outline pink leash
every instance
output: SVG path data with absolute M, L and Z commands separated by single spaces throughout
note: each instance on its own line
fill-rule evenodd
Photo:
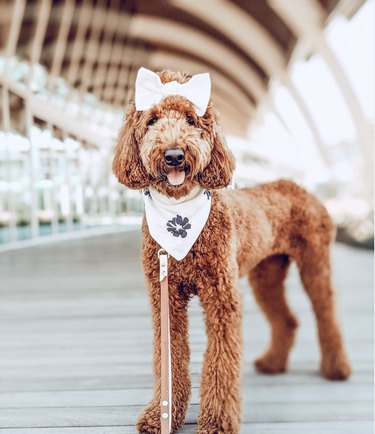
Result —
M 160 316 L 161 336 L 161 388 L 160 399 L 161 411 L 160 415 L 161 425 L 161 434 L 170 434 L 172 421 L 172 381 L 171 358 L 170 335 L 169 304 L 168 279 L 168 254 L 164 249 L 160 249 L 158 253 L 160 268 L 161 296 Z

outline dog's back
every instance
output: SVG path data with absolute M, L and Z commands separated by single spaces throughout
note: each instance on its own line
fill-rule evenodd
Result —
M 293 182 L 285 179 L 251 188 L 222 191 L 223 199 L 228 205 L 228 210 L 233 216 L 234 225 L 237 238 L 239 256 L 247 256 L 243 250 L 249 250 L 249 245 L 252 245 L 250 261 L 252 265 L 267 256 L 278 253 L 284 253 L 294 256 L 300 255 L 300 250 L 309 246 L 313 248 L 323 245 L 327 246 L 332 242 L 334 231 L 334 225 L 326 209 L 318 199 Z M 255 253 L 257 244 L 259 248 L 259 254 Z

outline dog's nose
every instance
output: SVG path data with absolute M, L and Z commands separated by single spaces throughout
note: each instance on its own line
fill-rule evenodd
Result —
M 177 166 L 183 163 L 184 161 L 184 151 L 180 148 L 170 148 L 165 151 L 164 155 L 164 159 L 167 164 L 171 166 Z

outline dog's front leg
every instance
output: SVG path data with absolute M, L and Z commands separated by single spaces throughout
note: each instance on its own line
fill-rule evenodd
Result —
M 190 397 L 191 389 L 191 384 L 189 368 L 190 348 L 189 350 L 188 332 L 187 300 L 182 299 L 179 295 L 177 291 L 174 291 L 175 285 L 171 284 L 170 289 L 169 303 L 171 352 L 172 362 L 172 432 L 176 431 L 183 425 Z M 160 370 L 161 366 L 160 358 L 161 354 L 160 339 L 160 285 L 156 282 L 150 291 L 152 310 L 154 333 L 154 396 L 139 418 L 137 425 L 138 433 L 156 434 L 160 434 Z
M 241 391 L 240 387 L 241 375 L 242 341 L 241 320 L 242 316 L 241 297 L 237 289 L 237 281 L 232 278 L 225 276 L 210 284 L 209 288 L 201 288 L 200 293 L 201 303 L 204 309 L 208 342 L 204 362 L 201 383 L 201 395 L 200 412 L 197 431 L 198 434 L 238 434 L 240 430 L 241 412 Z

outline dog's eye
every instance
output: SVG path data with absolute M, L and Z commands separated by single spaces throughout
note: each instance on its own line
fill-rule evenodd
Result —
M 147 123 L 147 127 L 151 126 L 155 124 L 157 122 L 158 118 L 156 115 L 153 115 L 149 120 Z
M 188 115 L 190 114 L 186 115 L 186 120 L 189 125 L 194 126 L 195 126 L 195 122 L 194 118 L 190 115 Z

